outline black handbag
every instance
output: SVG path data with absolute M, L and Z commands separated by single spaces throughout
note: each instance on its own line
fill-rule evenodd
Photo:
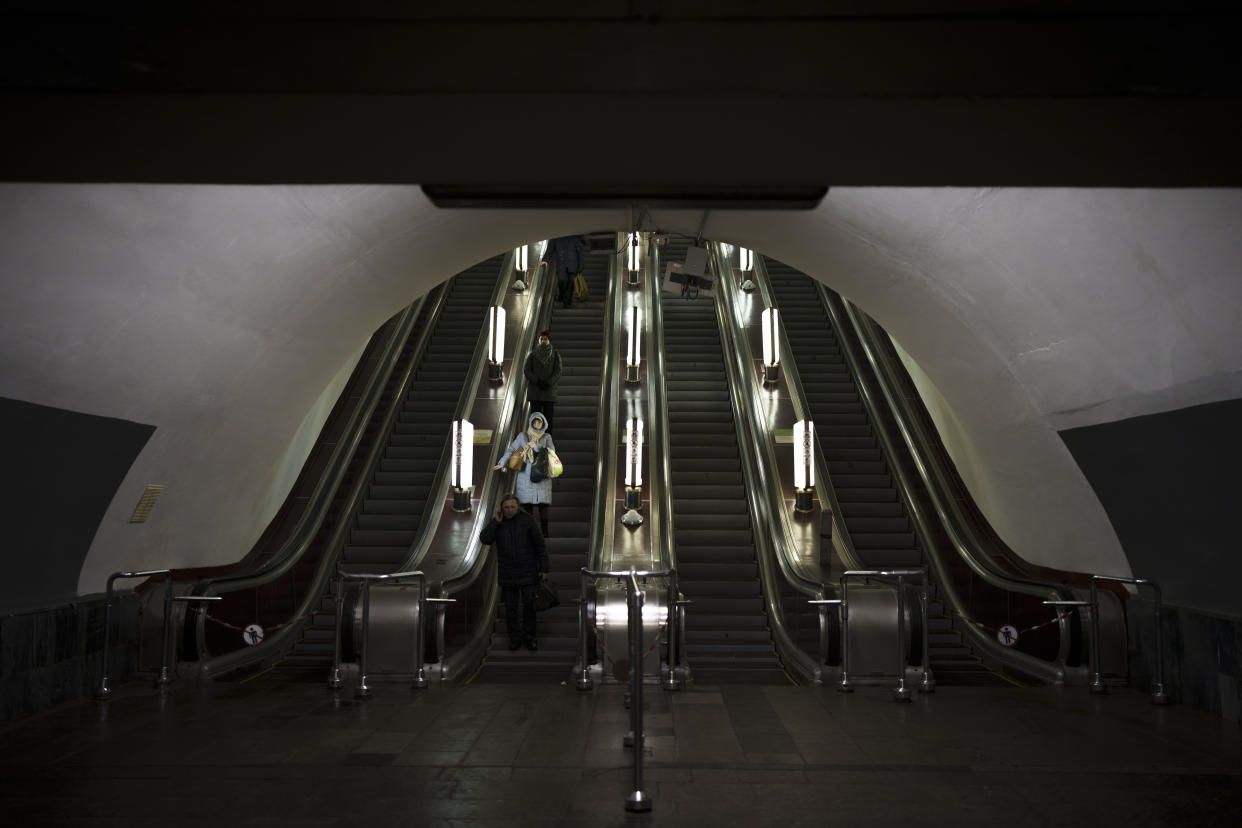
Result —
M 541 612 L 550 609 L 559 605 L 559 597 L 557 589 L 551 580 L 543 580 L 536 587 L 534 598 L 534 604 L 536 611 Z
M 544 450 L 535 453 L 535 461 L 531 464 L 530 479 L 532 483 L 538 483 L 552 476 L 551 475 L 549 466 L 548 451 Z

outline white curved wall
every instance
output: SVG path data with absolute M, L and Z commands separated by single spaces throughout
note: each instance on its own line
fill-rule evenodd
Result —
M 0 395 L 157 426 L 101 525 L 78 581 L 81 593 L 95 592 L 114 569 L 211 565 L 235 560 L 249 548 L 290 482 L 284 458 L 308 412 L 373 330 L 397 309 L 456 271 L 518 243 L 573 232 L 628 226 L 628 211 L 443 211 L 432 207 L 415 187 L 285 187 L 8 185 L 0 187 Z M 1055 433 L 1059 429 L 1242 395 L 1242 339 L 1231 332 L 1242 297 L 1229 268 L 1241 253 L 1237 229 L 1242 203 L 1239 191 L 834 189 L 817 211 L 712 213 L 704 235 L 745 244 L 804 270 L 852 299 L 887 327 L 935 386 L 963 475 L 1006 541 L 1035 563 L 1121 574 L 1129 568 L 1098 502 Z M 148 524 L 125 523 L 145 483 L 168 487 Z M 655 214 L 665 229 L 697 232 L 702 213 Z

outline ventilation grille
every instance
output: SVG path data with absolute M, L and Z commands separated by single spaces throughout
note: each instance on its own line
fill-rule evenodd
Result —
M 154 484 L 149 484 L 145 488 L 132 514 L 129 519 L 129 523 L 141 523 L 146 522 L 152 511 L 158 498 L 164 489 L 164 485 Z

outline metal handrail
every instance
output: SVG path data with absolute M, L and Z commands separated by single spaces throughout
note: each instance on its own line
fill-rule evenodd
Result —
M 956 608 L 965 607 L 936 544 L 929 542 L 932 535 L 929 519 L 921 505 L 910 494 L 912 487 L 901 464 L 892 461 L 896 456 L 895 447 L 886 429 L 877 427 L 875 432 L 882 446 L 897 484 L 898 494 L 907 510 L 926 558 L 940 588 L 944 590 L 949 604 Z M 982 633 L 975 623 L 965 623 L 960 630 L 964 636 L 996 662 L 1008 665 L 1026 674 L 1054 684 L 1064 683 L 1066 673 L 1064 644 L 1057 660 L 1051 663 L 1001 645 Z M 996 575 L 981 567 L 970 556 L 965 560 L 982 578 L 1003 588 L 1039 596 L 1058 595 L 1058 591 L 1050 585 L 1043 585 L 1042 592 L 1037 586 L 1015 583 L 1011 586 L 1003 586 Z M 841 350 L 857 380 L 857 387 L 867 409 L 873 413 L 878 410 L 878 403 L 872 390 L 863 379 L 857 357 L 848 346 Z M 822 303 L 836 331 L 844 331 L 842 319 L 824 284 L 814 281 Z M 873 354 L 864 347 L 866 359 L 873 360 Z
M 877 352 L 876 339 L 884 334 L 869 317 L 846 299 L 839 299 L 858 336 L 858 340 L 877 379 L 882 395 L 895 415 L 894 420 L 917 471 L 931 499 L 936 513 L 956 551 L 979 576 L 994 586 L 1037 596 L 1044 595 L 1051 589 L 1067 599 L 1072 591 L 1059 585 L 1016 576 L 997 567 L 989 556 L 977 554 L 981 543 L 974 537 L 963 537 L 963 532 L 970 533 L 970 523 L 963 519 L 960 507 L 955 500 L 943 496 L 947 488 L 943 470 L 926 452 L 923 447 L 932 443 L 934 435 L 926 433 L 917 417 L 912 416 L 905 401 L 894 389 L 890 371 Z M 1068 645 L 1062 645 L 1062 658 Z
M 485 314 L 480 323 L 480 332 L 469 364 L 471 368 L 459 394 L 453 417 L 454 421 L 462 419 L 471 411 L 484 372 L 474 369 L 485 362 L 489 334 Z M 434 529 L 442 517 L 443 509 L 429 509 L 424 511 L 422 531 L 411 547 L 402 567 L 419 567 L 436 539 Z M 445 441 L 428 496 L 428 503 L 443 503 L 447 497 L 451 482 L 451 462 L 453 447 L 450 441 Z M 533 302 L 528 304 L 528 315 L 523 328 L 523 333 L 515 347 L 511 371 L 514 376 L 521 375 L 523 390 L 525 386 L 524 372 L 518 369 L 520 361 L 517 355 L 527 353 L 530 348 L 529 342 L 538 326 L 533 325 Z M 504 259 L 500 278 L 495 283 L 488 308 L 500 304 L 510 288 L 510 275 L 513 271 L 513 250 Z M 480 507 L 480 516 L 476 516 L 475 524 L 479 524 L 490 511 Z M 475 525 L 476 532 L 482 527 Z
M 839 604 L 841 619 L 841 677 L 836 689 L 841 692 L 852 692 L 853 686 L 848 673 L 848 628 L 849 610 L 848 585 L 850 580 L 861 578 L 896 577 L 897 607 L 897 667 L 898 685 L 893 689 L 894 701 L 909 702 L 912 696 L 906 685 L 905 611 L 904 595 L 905 579 L 915 577 L 920 579 L 920 598 L 922 629 L 921 679 L 919 690 L 928 694 L 934 691 L 935 683 L 930 666 L 928 624 L 928 580 L 926 571 L 922 568 L 897 568 L 886 570 L 851 570 L 842 574 L 840 581 L 842 597 Z
M 344 581 L 360 581 L 363 585 L 363 596 L 360 651 L 359 656 L 358 683 L 354 693 L 356 698 L 367 698 L 372 694 L 367 684 L 367 655 L 369 631 L 370 590 L 373 582 L 390 580 L 395 583 L 406 578 L 416 578 L 419 583 L 418 610 L 415 628 L 414 660 L 415 672 L 413 687 L 420 689 L 428 687 L 424 665 L 424 634 L 427 603 L 451 603 L 456 599 L 432 598 L 427 597 L 425 574 L 419 570 L 393 573 L 349 573 L 338 570 L 334 583 L 336 616 L 333 666 L 328 681 L 328 686 L 334 689 L 342 687 L 341 670 L 341 637 L 343 626 Z
M 647 571 L 594 571 L 585 567 L 581 569 L 582 595 L 586 594 L 588 578 L 613 578 L 624 579 L 627 592 L 627 626 L 631 660 L 630 683 L 631 732 L 626 738 L 626 743 L 633 746 L 633 791 L 626 798 L 625 809 L 632 812 L 645 812 L 651 810 L 652 800 L 642 789 L 642 766 L 644 746 L 642 682 L 642 608 L 644 597 L 638 578 L 668 578 L 667 597 L 669 617 L 668 624 L 672 626 L 678 602 L 677 574 L 674 569 Z M 586 666 L 586 645 L 588 629 L 586 602 L 582 601 L 579 608 L 582 669 L 577 681 L 579 689 L 591 689 L 593 684 Z M 666 666 L 671 672 L 671 664 Z
M 111 614 L 114 601 L 114 582 L 119 579 L 146 578 L 163 575 L 165 580 L 164 597 L 164 611 L 162 628 L 161 667 L 155 683 L 156 689 L 166 689 L 173 681 L 171 668 L 172 656 L 172 604 L 174 600 L 187 601 L 220 599 L 197 596 L 182 596 L 174 599 L 172 585 L 174 572 L 170 569 L 142 571 L 120 571 L 112 573 L 107 580 L 104 623 L 104 641 L 100 680 L 93 696 L 99 700 L 108 700 L 112 695 L 108 673 L 111 637 Z
M 1162 705 L 1171 703 L 1171 697 L 1164 686 L 1164 677 L 1161 620 L 1162 592 L 1158 584 L 1148 579 L 1092 574 L 1090 581 L 1090 601 L 1070 600 L 1047 601 L 1043 603 L 1057 607 L 1059 616 L 1063 608 L 1072 607 L 1086 608 L 1089 614 L 1090 636 L 1089 668 L 1091 673 L 1089 688 L 1093 694 L 1108 694 L 1108 688 L 1102 674 L 1099 634 L 1100 611 L 1097 584 L 1101 582 L 1112 582 L 1150 588 L 1154 594 L 1154 625 L 1156 674 L 1151 699 L 1152 703 Z
M 334 457 L 339 459 L 339 468 L 331 476 L 331 484 L 320 483 L 332 493 L 336 491 L 366 431 L 365 426 L 377 407 L 385 384 L 395 368 L 401 349 L 426 301 L 425 295 L 407 309 L 407 317 L 400 326 L 404 334 L 397 337 L 368 385 L 364 400 L 345 430 L 348 439 L 342 440 Z M 200 655 L 199 674 L 204 679 L 254 662 L 277 661 L 283 654 L 293 636 L 300 632 L 300 624 L 289 624 L 257 645 L 204 659 Z M 264 585 L 286 573 L 300 558 L 313 539 L 313 535 L 301 542 L 297 552 L 249 574 L 205 581 L 194 588 L 197 595 L 208 595 L 218 592 L 233 592 Z M 349 521 L 341 520 L 325 545 L 327 550 L 318 564 L 294 617 L 303 617 L 313 602 L 319 599 L 334 570 L 336 557 L 333 551 L 340 548 L 350 527 Z M 350 514 L 357 508 L 371 477 L 370 473 L 383 455 L 383 439 L 376 441 L 367 454 L 364 473 L 357 475 L 341 513 Z M 442 286 L 433 302 L 425 329 L 421 332 L 399 393 L 406 389 L 430 337 L 430 333 L 443 306 L 447 292 Z M 381 434 L 390 433 L 401 406 L 393 404 L 380 429 Z M 204 619 L 200 619 L 195 631 L 200 654 L 206 653 Z M 314 506 L 316 531 L 327 513 L 328 501 Z
M 648 249 L 649 266 L 645 282 L 645 297 L 648 328 L 646 334 L 647 356 L 647 391 L 649 431 L 649 479 L 653 559 L 661 566 L 676 568 L 675 521 L 671 496 L 671 454 L 669 438 L 668 408 L 665 397 L 666 358 L 659 269 L 661 264 L 659 247 L 649 240 Z
M 813 445 L 816 491 L 822 509 L 824 504 L 828 505 L 833 528 L 833 550 L 842 561 L 846 569 L 861 569 L 864 565 L 854 548 L 851 535 L 845 522 L 830 470 L 817 435 Z M 795 418 L 813 419 L 796 360 L 787 358 L 782 360 L 782 371 L 784 375 L 784 384 L 789 393 L 794 410 Z M 766 307 L 778 307 L 772 292 L 770 277 L 767 271 L 763 256 L 756 255 L 753 267 L 754 281 Z M 786 327 L 782 324 L 779 331 L 780 354 L 793 355 Z
M 766 605 L 778 653 L 805 678 L 817 684 L 822 681 L 822 665 L 801 650 L 786 630 L 773 561 L 785 581 L 804 594 L 818 599 L 828 597 L 821 583 L 804 577 L 793 565 L 793 543 L 788 531 L 779 482 L 771 478 L 769 471 L 777 467 L 769 432 L 756 426 L 763 421 L 748 342 L 737 333 L 738 319 L 734 306 L 734 284 L 731 268 L 720 253 L 719 245 L 713 245 L 711 251 L 721 288 L 716 307 L 717 322 L 722 342 L 723 360 L 731 389 L 730 400 L 740 445 L 755 445 L 764 462 L 747 450 L 739 453 L 745 481 L 745 489 L 753 525 L 781 529 L 777 532 L 755 532 L 754 537 Z M 827 632 L 821 623 L 821 635 Z

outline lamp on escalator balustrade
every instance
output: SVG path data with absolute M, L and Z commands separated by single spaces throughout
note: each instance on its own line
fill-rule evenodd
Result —
M 453 422 L 451 439 L 452 451 L 451 484 L 453 488 L 453 510 L 459 512 L 468 512 L 471 508 L 471 499 L 473 460 L 473 443 L 474 427 L 469 421 L 462 419 Z
M 754 254 L 753 250 L 742 247 L 738 247 L 739 259 L 739 272 L 744 273 L 753 270 L 754 264 Z
M 810 513 L 813 509 L 814 472 L 813 457 L 814 430 L 812 420 L 800 420 L 795 423 L 793 431 L 794 463 L 795 512 Z
M 641 356 L 642 314 L 640 307 L 633 305 L 626 310 L 627 340 L 626 369 L 626 382 L 638 382 Z
M 763 361 L 763 382 L 768 383 L 776 383 L 779 378 L 779 310 L 773 307 L 763 311 L 761 316 Z
M 520 292 L 526 290 L 526 279 L 529 267 L 528 248 L 525 244 L 516 248 L 514 252 L 514 269 L 517 277 L 513 285 L 514 290 Z
M 641 509 L 643 425 L 643 421 L 637 417 L 632 417 L 626 420 L 626 454 L 624 478 L 625 490 L 625 498 L 624 505 L 626 509 Z
M 494 306 L 489 309 L 488 324 L 488 380 L 503 380 L 502 364 L 504 355 L 505 321 L 505 310 L 499 306 Z
M 639 284 L 639 273 L 641 268 L 640 249 L 640 235 L 637 231 L 629 234 L 627 255 L 628 285 L 635 286 Z
M 753 270 L 754 264 L 754 251 L 743 247 L 738 247 L 739 261 L 738 272 L 742 274 L 743 280 L 739 286 L 743 291 L 748 293 L 754 290 L 756 286 L 748 273 Z

